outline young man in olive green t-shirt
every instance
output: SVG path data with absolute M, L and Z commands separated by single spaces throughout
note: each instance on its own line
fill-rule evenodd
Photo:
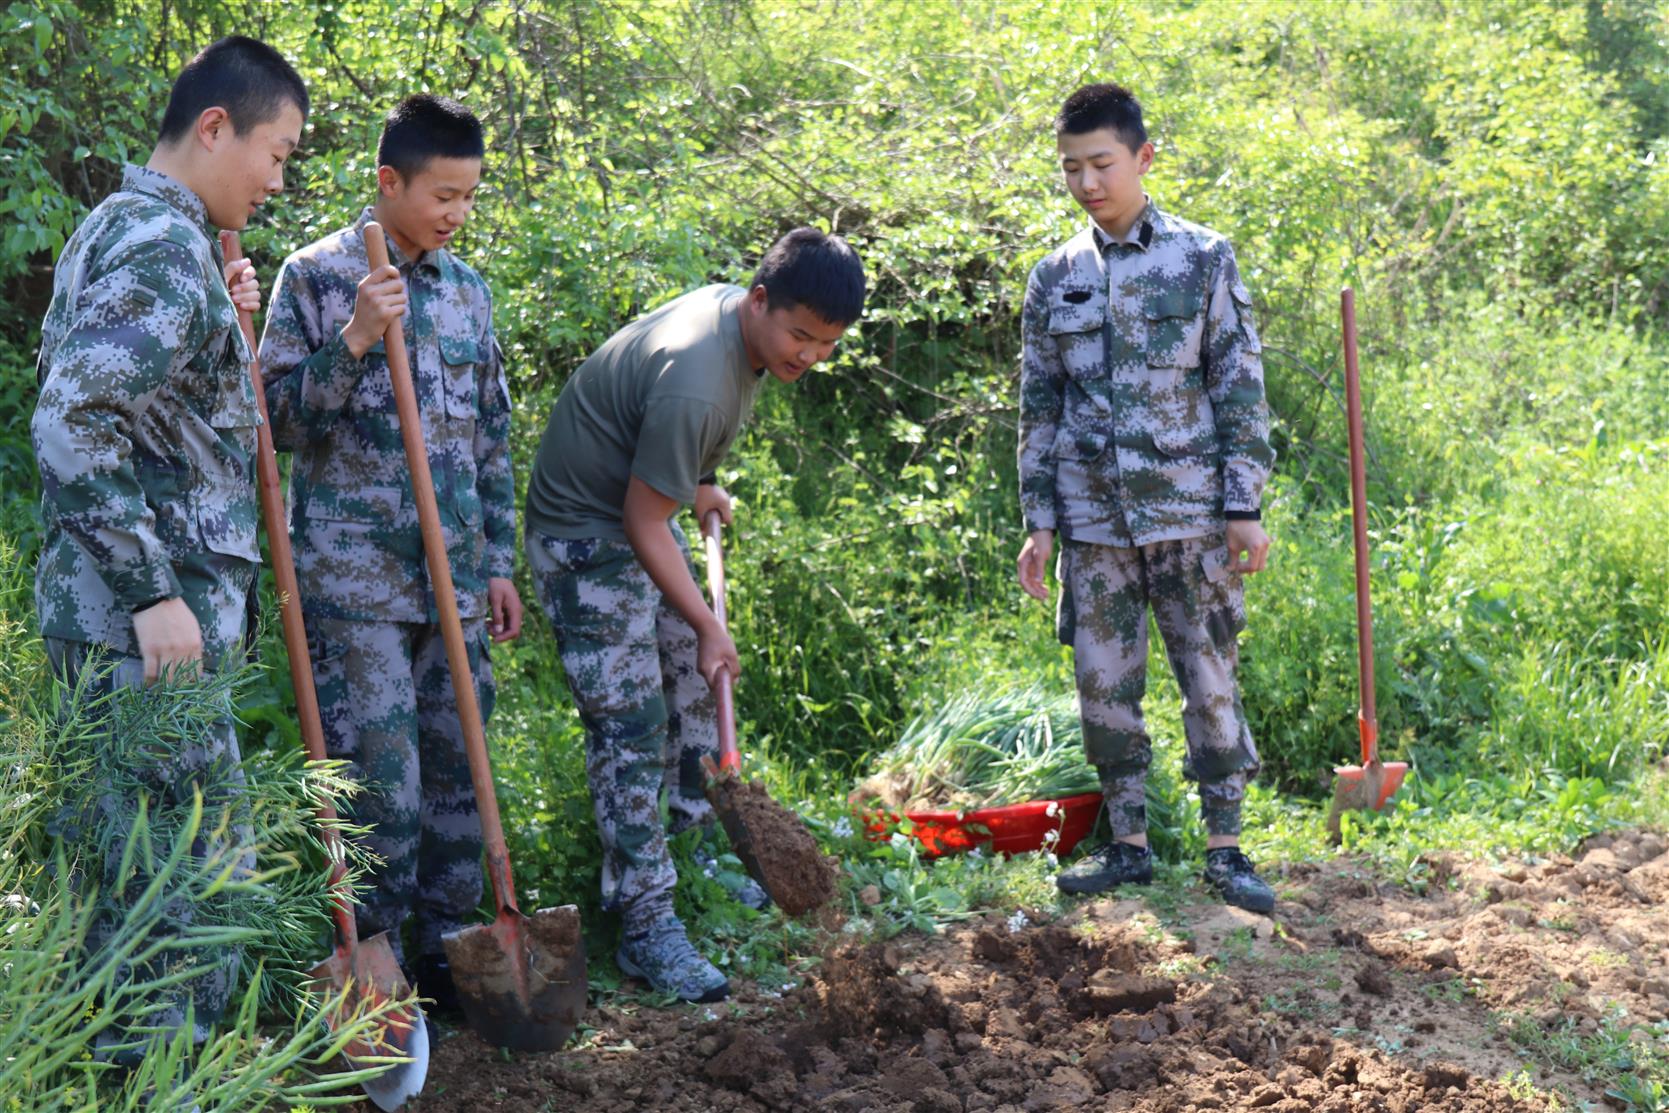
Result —
M 843 239 L 803 227 L 782 238 L 766 255 L 749 289 L 715 284 L 685 295 L 621 328 L 580 366 L 561 392 L 543 436 L 526 498 L 526 551 L 541 600 L 555 630 L 568 681 L 587 734 L 587 772 L 604 850 L 604 906 L 623 912 L 624 936 L 617 959 L 623 970 L 687 1001 L 717 1001 L 728 995 L 727 979 L 693 948 L 671 905 L 676 875 L 667 852 L 658 803 L 668 793 L 673 833 L 710 822 L 700 760 L 718 749 L 713 686 L 720 670 L 738 674 L 738 652 L 696 586 L 686 541 L 673 516 L 692 502 L 699 520 L 712 509 L 729 523 L 731 502 L 712 475 L 752 408 L 765 373 L 790 384 L 824 358 L 861 311 L 866 283 L 860 262 Z M 763 903 L 756 888 L 742 899 Z

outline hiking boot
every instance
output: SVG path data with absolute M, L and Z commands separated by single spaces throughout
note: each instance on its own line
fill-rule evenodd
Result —
M 437 1013 L 455 1015 L 462 1011 L 448 959 L 443 955 L 421 955 L 409 980 L 421 997 L 433 999 L 433 1010 Z
M 724 975 L 698 952 L 690 942 L 683 924 L 674 915 L 666 914 L 637 929 L 627 928 L 617 955 L 617 964 L 624 973 L 644 980 L 657 992 L 674 996 L 686 1002 L 709 1003 L 725 1000 L 729 991 L 728 982 Z
M 1149 884 L 1153 876 L 1151 850 L 1116 839 L 1109 840 L 1057 875 L 1056 880 L 1058 888 L 1065 893 L 1079 895 L 1103 893 L 1124 884 Z
M 692 855 L 693 861 L 703 871 L 704 875 L 717 881 L 734 900 L 755 911 L 762 911 L 771 905 L 770 898 L 763 888 L 742 869 L 730 867 L 720 863 L 716 854 L 708 842 L 703 841 L 694 848 Z
M 1223 847 L 1207 851 L 1204 875 L 1206 880 L 1228 904 L 1256 913 L 1270 913 L 1274 907 L 1275 897 L 1269 885 L 1257 876 L 1253 864 L 1237 847 Z

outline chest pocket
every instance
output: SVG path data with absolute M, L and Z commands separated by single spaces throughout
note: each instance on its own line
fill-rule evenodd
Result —
M 1147 332 L 1146 353 L 1149 366 L 1161 368 L 1194 368 L 1200 365 L 1204 326 L 1204 298 L 1202 290 L 1170 290 L 1149 297 L 1144 304 Z
M 1108 293 L 1104 284 L 1070 283 L 1050 291 L 1048 331 L 1055 339 L 1064 368 L 1071 378 L 1081 380 L 1105 374 L 1105 335 L 1108 322 Z
M 440 341 L 444 375 L 445 410 L 449 419 L 474 419 L 478 413 L 478 368 L 485 358 L 485 353 L 479 341 L 473 338 L 443 336 Z
M 205 361 L 213 384 L 206 411 L 206 421 L 213 428 L 220 430 L 252 429 L 259 424 L 259 413 L 251 373 L 252 356 L 234 316 L 230 321 L 222 321 L 204 349 Z

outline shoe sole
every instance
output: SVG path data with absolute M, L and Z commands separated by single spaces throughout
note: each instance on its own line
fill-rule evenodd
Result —
M 1060 876 L 1056 878 L 1057 887 L 1061 892 L 1071 895 L 1095 895 L 1107 892 L 1126 884 L 1149 885 L 1153 881 L 1150 873 L 1146 878 L 1133 879 L 1101 885 L 1087 882 L 1070 881 Z
M 729 995 L 728 979 L 718 986 L 697 997 L 688 997 L 673 990 L 666 990 L 683 1002 L 709 1004 L 725 1000 Z M 616 960 L 618 967 L 626 974 L 646 982 L 653 988 L 655 984 L 654 980 L 622 953 L 617 953 Z

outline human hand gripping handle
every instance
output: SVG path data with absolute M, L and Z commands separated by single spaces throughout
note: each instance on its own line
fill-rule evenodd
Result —
M 738 772 L 740 765 L 739 752 L 736 736 L 732 678 L 729 668 L 721 665 L 712 677 L 718 723 L 719 745 L 718 772 Z M 721 543 L 722 517 L 719 510 L 715 508 L 707 511 L 702 520 L 709 591 L 713 611 L 721 629 L 728 633 L 724 575 Z

